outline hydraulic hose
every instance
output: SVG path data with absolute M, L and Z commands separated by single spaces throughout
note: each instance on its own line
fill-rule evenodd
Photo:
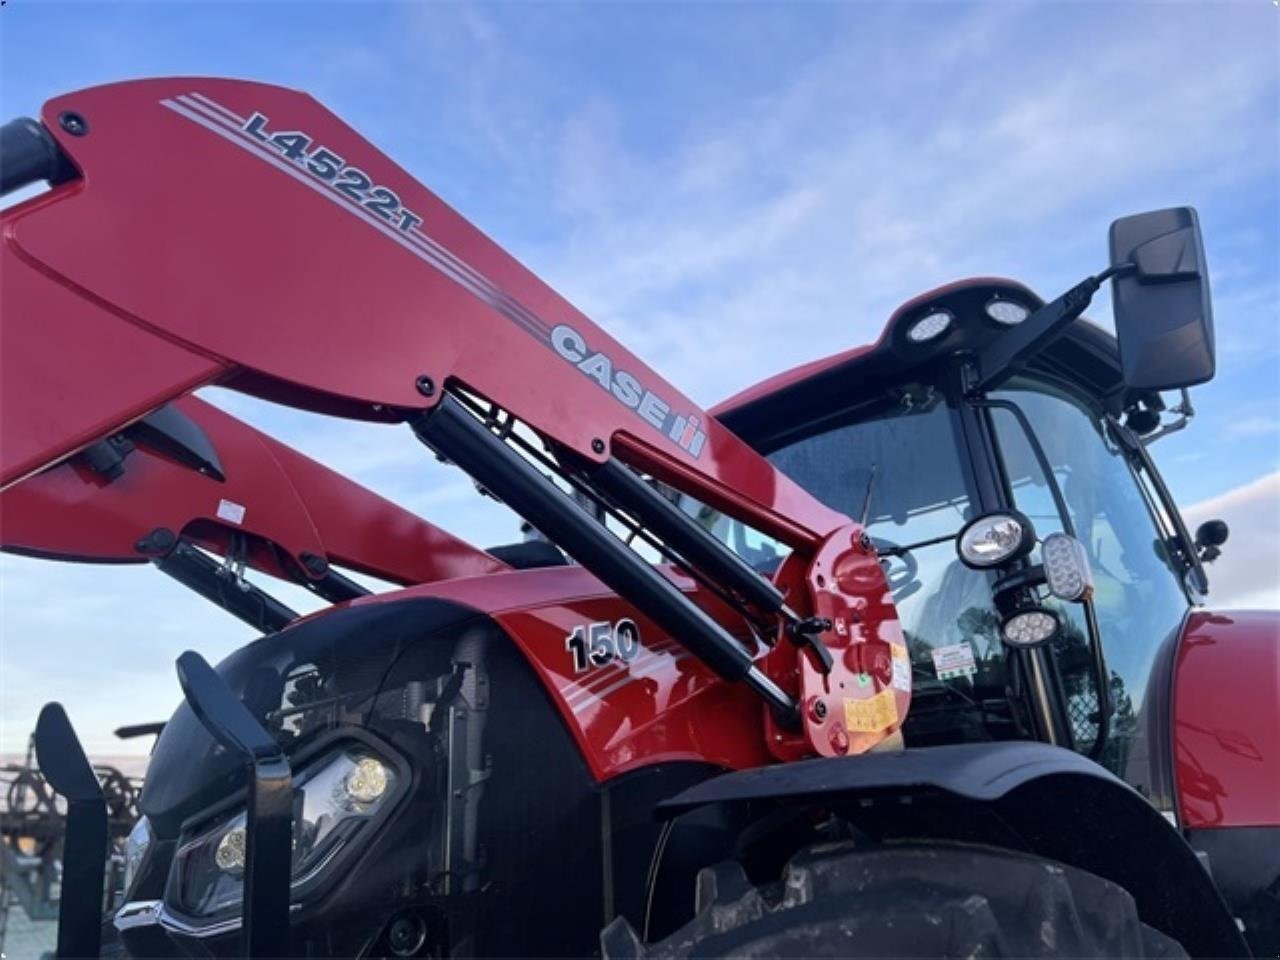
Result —
M 0 196 L 41 180 L 58 184 L 75 176 L 75 170 L 52 136 L 42 124 L 30 118 L 17 118 L 0 127 Z

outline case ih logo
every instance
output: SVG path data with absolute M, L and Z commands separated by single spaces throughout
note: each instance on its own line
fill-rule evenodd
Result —
M 589 350 L 583 337 L 573 328 L 563 324 L 553 327 L 469 264 L 457 257 L 423 230 L 423 218 L 402 204 L 400 196 L 302 131 L 290 129 L 272 131 L 269 118 L 257 111 L 246 118 L 197 91 L 161 101 L 163 106 L 219 136 L 332 201 L 467 290 L 503 316 L 555 351 L 696 459 L 707 441 L 697 416 L 676 414 L 667 402 L 641 385 L 632 374 L 617 368 L 606 354 Z
M 632 375 L 624 370 L 618 369 L 609 356 L 603 353 L 590 350 L 583 336 L 571 326 L 559 324 L 550 331 L 551 345 L 559 355 L 597 383 L 617 400 L 640 415 L 645 420 L 694 457 L 698 457 L 706 441 L 706 435 L 699 427 L 699 419 L 691 414 L 687 416 L 676 414 L 668 403 L 646 388 Z

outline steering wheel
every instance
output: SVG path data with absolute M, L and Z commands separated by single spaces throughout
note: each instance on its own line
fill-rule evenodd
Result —
M 905 600 L 920 590 L 923 585 L 918 576 L 919 568 L 918 561 L 910 551 L 881 558 L 881 565 L 884 570 L 893 599 L 895 603 Z M 883 554 L 886 550 L 899 550 L 899 545 L 879 537 L 871 537 L 871 541 L 878 553 Z M 900 565 L 895 564 L 896 560 Z

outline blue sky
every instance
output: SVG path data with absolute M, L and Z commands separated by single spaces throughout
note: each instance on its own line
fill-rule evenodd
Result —
M 1280 14 L 1270 0 L 1210 4 L 1062 3 L 464 5 L 340 3 L 59 4 L 42 0 L 10 0 L 0 13 L 0 104 L 6 117 L 35 113 L 47 97 L 97 83 L 152 74 L 216 74 L 280 82 L 314 94 L 697 400 L 707 405 L 778 370 L 874 338 L 893 307 L 928 287 L 971 274 L 1011 275 L 1050 297 L 1104 265 L 1106 227 L 1117 215 L 1188 202 L 1200 210 L 1212 273 L 1218 333 L 1218 380 L 1196 391 L 1197 422 L 1154 448 L 1174 490 L 1195 517 L 1225 514 L 1235 530 L 1218 575 L 1223 603 L 1280 605 Z M 178 695 L 171 660 L 189 646 L 215 659 L 250 637 L 248 630 L 147 568 L 95 569 L 7 558 L 0 561 L 0 750 L 20 749 L 41 702 L 63 698 L 93 750 L 113 752 L 112 725 L 166 717 Z M 514 539 L 515 521 L 475 494 L 465 477 L 435 465 L 404 429 L 343 424 L 214 391 L 214 401 L 464 537 L 485 544 Z M 1091 315 L 1109 319 L 1105 298 Z

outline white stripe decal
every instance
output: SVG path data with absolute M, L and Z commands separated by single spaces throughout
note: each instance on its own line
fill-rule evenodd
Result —
M 189 99 L 194 99 L 212 110 L 221 114 L 227 119 L 233 122 L 239 127 L 243 127 L 247 119 L 240 116 L 221 104 L 198 92 L 193 92 L 188 95 Z M 187 98 L 179 97 L 180 101 Z
M 642 654 L 625 667 L 615 662 L 605 669 L 596 671 L 585 684 L 572 683 L 561 689 L 567 703 L 571 706 L 590 695 L 594 689 L 602 688 L 621 676 L 625 676 L 649 662 L 653 656 L 649 654 Z
M 243 131 L 244 119 L 201 94 L 179 96 L 177 100 L 236 133 L 238 145 L 251 147 L 254 154 L 296 177 L 297 168 L 269 150 L 259 141 Z M 468 287 L 474 284 L 477 289 L 470 291 L 479 296 L 485 293 L 501 293 L 497 287 L 424 234 L 417 232 L 410 234 L 400 231 L 397 239 L 408 239 L 418 247 L 427 246 L 425 252 L 431 255 L 440 255 L 447 261 L 436 265 L 447 272 L 457 269 L 461 276 L 451 278 Z M 320 189 L 326 197 L 337 202 L 369 223 L 385 230 L 389 229 L 385 223 L 371 215 L 362 207 L 323 181 L 307 178 L 307 182 Z
M 442 266 L 458 272 L 462 278 L 449 275 L 475 295 L 500 301 L 511 310 L 521 314 L 521 318 L 510 317 L 518 322 L 522 319 L 528 324 L 538 328 L 538 332 L 548 334 L 548 325 L 482 274 L 454 255 L 416 226 L 411 232 L 403 234 L 419 245 L 425 247 L 428 253 L 443 261 Z M 216 121 L 233 124 L 237 135 L 273 161 L 280 159 L 265 149 L 262 143 L 248 136 L 243 130 L 246 120 L 215 101 L 197 92 L 178 97 L 179 101 L 198 110 Z M 331 185 L 322 184 L 347 206 L 363 215 L 367 215 L 366 211 L 348 197 L 332 189 Z M 289 164 L 285 164 L 286 169 L 293 169 Z
M 571 706 L 619 679 L 638 674 L 642 670 L 658 663 L 665 662 L 675 655 L 678 648 L 674 646 L 668 649 L 639 656 L 629 664 L 619 666 L 618 670 L 601 671 L 586 684 L 572 685 L 561 692 L 566 694 L 566 700 Z
M 590 693 L 607 685 L 614 680 L 637 670 L 653 661 L 657 655 L 648 653 L 639 655 L 629 664 L 611 663 L 607 668 L 596 671 L 587 682 L 568 685 L 561 691 L 571 705 Z
M 161 100 L 162 105 L 220 136 L 303 184 L 357 217 L 464 288 L 470 293 L 540 339 L 546 339 L 547 325 L 495 285 L 426 235 L 416 232 L 411 236 L 388 225 L 324 183 L 303 173 L 283 158 L 273 155 L 223 115 L 236 116 L 217 104 L 208 105 L 192 97 L 180 96 L 176 100 Z
M 672 666 L 691 657 L 689 653 L 682 653 L 670 658 L 659 658 L 658 662 L 649 665 L 641 671 L 634 671 L 625 677 L 606 687 L 597 691 L 585 691 L 589 695 L 576 704 L 571 705 L 571 712 L 576 715 L 589 706 L 633 682 L 652 675 L 665 666 Z
M 571 681 L 560 688 L 560 692 L 571 704 L 592 690 L 603 686 L 621 674 L 633 671 L 658 655 L 668 653 L 678 648 L 674 641 L 665 640 L 651 648 L 644 648 L 630 664 L 616 659 L 605 667 L 598 670 L 584 682 Z

